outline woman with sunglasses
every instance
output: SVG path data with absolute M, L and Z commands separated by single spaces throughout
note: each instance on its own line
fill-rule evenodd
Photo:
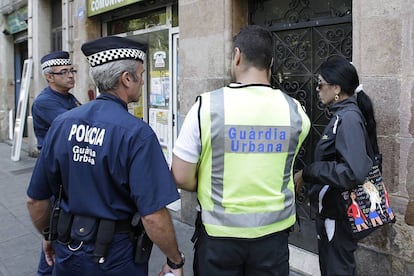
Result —
M 314 162 L 295 174 L 296 191 L 300 192 L 305 183 L 308 187 L 312 209 L 316 215 L 316 225 L 321 275 L 356 275 L 356 267 L 354 252 L 357 248 L 357 241 L 353 238 L 346 213 L 340 203 L 340 198 L 342 190 L 348 190 L 364 182 L 373 163 L 368 155 L 365 136 L 367 132 L 375 154 L 379 154 L 376 133 L 376 125 L 372 103 L 369 97 L 362 91 L 357 72 L 354 66 L 344 58 L 335 55 L 321 64 L 317 90 L 320 100 L 327 108 L 332 117 L 315 149 Z

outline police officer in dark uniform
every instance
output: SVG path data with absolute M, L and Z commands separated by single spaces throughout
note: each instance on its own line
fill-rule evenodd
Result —
M 44 138 L 53 120 L 59 115 L 67 111 L 80 105 L 80 103 L 73 94 L 68 92 L 75 86 L 75 75 L 76 71 L 73 66 L 68 52 L 64 51 L 57 51 L 45 55 L 41 60 L 41 68 L 48 85 L 36 98 L 32 106 L 32 112 L 34 132 L 37 140 L 37 147 L 40 152 L 42 147 Z M 46 263 L 43 250 L 42 249 L 39 263 L 37 275 L 42 276 L 52 275 L 52 267 Z
M 41 64 L 42 70 L 48 85 L 36 98 L 32 106 L 33 125 L 37 141 L 37 146 L 40 151 L 42 147 L 44 138 L 53 120 L 59 115 L 71 109 L 81 105 L 74 95 L 68 92 L 75 86 L 75 75 L 77 71 L 75 70 L 69 57 L 69 53 L 65 51 L 58 51 L 45 55 L 41 60 Z
M 166 206 L 180 198 L 156 136 L 148 125 L 128 112 L 127 103 L 139 100 L 143 83 L 142 75 L 144 71 L 145 47 L 137 42 L 122 37 L 105 37 L 83 44 L 82 49 L 91 66 L 90 73 L 101 93 L 97 99 L 65 113 L 55 119 L 45 138 L 44 145 L 36 164 L 27 192 L 29 213 L 36 228 L 45 235 L 44 247 L 48 264 L 54 264 L 54 275 L 148 275 L 148 259 L 138 257 L 142 247 L 134 244 L 136 233 L 135 228 L 131 229 L 131 219 L 140 216 L 142 224 L 149 237 L 168 257 L 160 275 L 170 271 L 175 275 L 182 275 L 182 268 L 184 264 L 184 255 L 179 251 L 171 218 Z M 51 207 L 49 198 L 56 197 L 55 205 Z

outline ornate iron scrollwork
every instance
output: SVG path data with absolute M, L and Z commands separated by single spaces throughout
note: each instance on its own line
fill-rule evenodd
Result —
M 280 89 L 300 102 L 311 120 L 311 132 L 297 155 L 295 170 L 302 168 L 313 161 L 313 154 L 316 143 L 320 140 L 323 130 L 331 116 L 324 105 L 320 101 L 316 92 L 317 76 L 321 63 L 331 55 L 341 55 L 351 60 L 352 55 L 352 19 L 351 14 L 352 0 L 332 0 L 328 1 L 320 0 L 292 0 L 288 2 L 281 0 L 263 0 L 261 1 L 249 1 L 250 24 L 256 24 L 269 27 L 273 35 L 275 43 L 274 50 L 274 64 L 272 70 L 272 85 Z M 316 244 L 309 240 L 309 235 L 315 235 L 310 215 L 309 200 L 305 197 L 297 201 L 297 213 L 301 220 L 304 229 L 303 233 L 291 233 L 290 242 L 308 250 L 316 252 Z
M 329 1 L 321 0 L 315 0 L 311 1 L 307 0 L 292 0 L 288 2 L 281 0 L 262 0 L 256 1 L 250 0 L 249 5 L 250 23 L 272 27 L 279 24 L 295 24 L 307 22 L 314 22 L 322 19 L 337 18 L 350 16 L 352 12 L 352 0 L 333 0 Z
M 274 85 L 281 88 L 287 93 L 301 101 L 312 117 L 315 112 L 320 113 L 324 113 L 324 107 L 318 103 L 317 97 L 310 96 L 315 92 L 317 79 L 317 74 L 320 64 L 328 57 L 334 55 L 341 55 L 351 59 L 352 53 L 352 27 L 350 23 L 342 23 L 342 24 L 323 26 L 316 26 L 294 30 L 275 32 L 273 34 L 275 38 L 275 54 L 274 75 L 272 79 L 275 81 Z
M 287 22 L 292 23 L 305 22 L 310 20 L 311 16 L 311 10 L 309 6 L 309 1 L 307 0 L 294 0 L 289 3 L 289 9 L 286 13 L 284 17 Z

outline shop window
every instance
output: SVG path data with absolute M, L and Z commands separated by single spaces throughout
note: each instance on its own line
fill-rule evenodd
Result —
M 114 21 L 108 23 L 108 35 L 113 35 L 121 33 L 125 33 L 138 30 L 147 29 L 152 27 L 166 25 L 167 22 L 166 17 L 166 13 L 165 9 L 160 9 L 162 10 L 153 11 L 144 15 L 140 14 Z

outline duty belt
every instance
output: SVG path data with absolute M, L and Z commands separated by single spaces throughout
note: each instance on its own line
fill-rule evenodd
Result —
M 133 232 L 133 228 L 131 224 L 131 219 L 117 221 L 85 216 L 74 215 L 61 210 L 60 213 L 57 225 L 57 241 L 63 244 L 66 244 L 71 251 L 76 251 L 80 249 L 83 244 L 87 244 L 94 243 L 94 258 L 98 263 L 103 263 L 115 233 L 127 233 L 129 234 Z M 76 243 L 76 247 L 72 245 Z

